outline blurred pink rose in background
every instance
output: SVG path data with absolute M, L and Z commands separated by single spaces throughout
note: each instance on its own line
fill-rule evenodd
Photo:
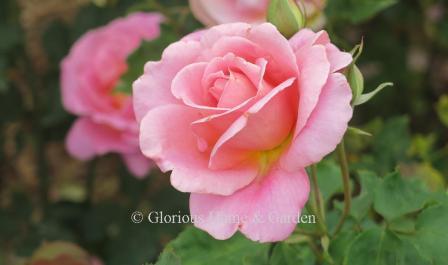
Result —
M 27 264 L 32 265 L 104 265 L 99 259 L 95 257 L 91 257 L 85 250 L 74 244 L 69 242 L 59 241 L 55 241 L 51 242 L 44 242 L 39 248 L 35 250 L 32 256 Z
M 267 12 L 269 0 L 190 0 L 190 6 L 195 17 L 204 24 L 208 26 L 234 22 L 259 23 L 266 21 Z M 321 28 L 323 24 L 323 16 L 321 16 L 322 10 L 324 9 L 326 0 L 301 0 L 305 9 L 308 21 L 307 20 L 307 25 L 313 28 Z
M 305 167 L 317 162 L 333 150 L 342 139 L 353 111 L 350 104 L 352 93 L 346 78 L 341 71 L 353 61 L 351 55 L 341 51 L 331 43 L 327 33 L 323 31 L 316 33 L 305 28 L 287 41 L 270 22 L 254 26 L 244 23 L 225 24 L 197 33 L 170 45 L 164 52 L 160 62 L 147 62 L 143 75 L 134 84 L 134 105 L 136 116 L 140 123 L 140 143 L 143 153 L 154 160 L 163 171 L 172 171 L 171 183 L 178 190 L 191 193 L 190 202 L 191 215 L 198 217 L 194 224 L 219 239 L 228 239 L 238 230 L 253 240 L 265 242 L 283 240 L 294 230 L 298 215 L 308 199 L 309 185 Z
M 152 40 L 159 36 L 162 16 L 156 13 L 134 13 L 125 18 L 116 19 L 105 26 L 88 32 L 75 43 L 69 54 L 63 61 L 61 67 L 61 83 L 63 104 L 66 110 L 73 114 L 80 116 L 69 131 L 66 141 L 67 150 L 73 156 L 82 160 L 89 160 L 95 156 L 112 152 L 120 154 L 130 171 L 137 177 L 142 177 L 146 175 L 151 166 L 151 162 L 141 154 L 138 144 L 138 127 L 133 110 L 131 95 L 121 92 L 114 91 L 122 76 L 127 70 L 127 57 L 140 46 L 141 40 Z

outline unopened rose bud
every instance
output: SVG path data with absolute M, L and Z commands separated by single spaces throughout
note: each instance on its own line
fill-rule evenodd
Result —
M 303 12 L 295 0 L 271 0 L 268 9 L 268 21 L 276 26 L 281 33 L 287 38 L 290 38 L 302 28 L 305 26 L 305 16 Z
M 356 101 L 362 94 L 364 90 L 364 78 L 361 72 L 357 66 L 355 65 L 357 64 L 352 64 L 348 69 L 346 75 L 353 94 L 352 102 L 356 102 Z

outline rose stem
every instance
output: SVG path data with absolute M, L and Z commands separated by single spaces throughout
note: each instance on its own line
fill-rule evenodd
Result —
M 318 165 L 314 164 L 311 166 L 311 170 L 312 180 L 313 184 L 314 196 L 319 212 L 321 219 L 322 217 L 322 222 L 325 223 L 325 212 L 322 194 L 320 191 L 318 184 L 317 173 L 317 166 Z
M 349 169 L 345 148 L 344 141 L 343 139 L 339 145 L 338 144 L 337 151 L 338 158 L 340 165 L 343 180 L 344 198 L 344 207 L 342 215 L 336 228 L 334 234 L 335 235 L 340 231 L 350 211 L 351 205 L 351 201 L 350 182 Z

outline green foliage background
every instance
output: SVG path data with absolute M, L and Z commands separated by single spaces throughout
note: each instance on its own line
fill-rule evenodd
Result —
M 353 200 L 349 218 L 336 236 L 332 235 L 343 208 L 342 182 L 336 157 L 330 156 L 318 165 L 318 182 L 323 195 L 329 237 L 325 239 L 316 225 L 303 225 L 285 242 L 274 244 L 257 244 L 238 235 L 227 241 L 216 241 L 203 232 L 186 225 L 175 224 L 169 225 L 130 222 L 130 214 L 137 210 L 147 213 L 153 210 L 176 214 L 188 214 L 188 195 L 175 191 L 169 184 L 168 176 L 155 170 L 144 180 L 137 180 L 129 174 L 116 156 L 110 155 L 85 163 L 70 158 L 64 150 L 64 138 L 74 118 L 63 110 L 60 100 L 59 64 L 77 38 L 89 30 L 132 11 L 143 10 L 159 11 L 169 18 L 160 40 L 147 44 L 128 60 L 134 67 L 145 63 L 138 58 L 157 59 L 167 44 L 201 27 L 189 12 L 186 0 L 98 0 L 65 1 L 1 0 L 0 8 L 0 265 L 24 264 L 42 242 L 57 240 L 74 242 L 109 265 L 134 265 L 146 262 L 160 264 L 348 264 L 448 265 L 448 200 L 447 195 L 448 165 L 448 3 L 443 0 L 328 0 L 326 29 L 339 47 L 349 51 L 363 39 L 366 46 L 358 64 L 365 77 L 366 92 L 385 81 L 392 81 L 396 86 L 384 90 L 367 104 L 357 107 L 351 125 L 372 133 L 372 137 L 362 136 L 349 132 L 346 137 L 351 172 Z M 138 72 L 129 72 L 122 79 L 124 86 L 116 89 L 126 90 Z

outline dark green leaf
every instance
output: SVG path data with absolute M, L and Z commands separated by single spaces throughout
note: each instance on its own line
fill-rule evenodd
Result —
M 366 171 L 361 171 L 359 174 L 359 179 L 361 187 L 361 193 L 356 197 L 352 201 L 352 205 L 350 214 L 359 222 L 366 216 L 371 207 L 373 200 L 374 192 L 380 183 L 380 179 L 374 173 Z
M 329 253 L 336 263 L 337 264 L 342 264 L 344 258 L 347 254 L 347 252 L 352 243 L 355 239 L 357 235 L 356 231 L 351 230 L 349 231 L 345 231 L 340 233 L 334 238 L 331 241 L 329 249 Z
M 448 264 L 448 253 L 447 249 L 448 243 L 448 205 L 437 205 L 424 210 L 418 217 L 416 225 L 416 231 L 415 242 L 426 255 L 430 258 L 434 265 L 443 265 Z
M 180 265 L 182 264 L 180 259 L 173 251 L 168 248 L 167 248 L 160 257 L 158 263 L 157 261 L 157 265 Z
M 423 208 L 428 199 L 426 192 L 419 183 L 415 182 L 406 181 L 402 179 L 399 173 L 393 173 L 388 175 L 375 191 L 374 194 L 374 209 L 386 219 L 391 220 L 409 213 L 415 212 Z
M 312 265 L 316 263 L 315 257 L 311 250 L 307 245 L 303 244 L 294 244 L 278 243 L 274 248 L 272 255 L 269 261 L 269 265 L 294 265 L 298 264 L 305 265 Z
M 333 160 L 324 160 L 317 165 L 317 169 L 318 185 L 323 197 L 324 201 L 326 202 L 335 194 L 343 191 L 342 179 L 339 167 Z
M 404 241 L 391 232 L 384 228 L 373 228 L 362 233 L 354 240 L 349 249 L 346 257 L 344 261 L 344 265 L 424 265 L 430 265 L 429 260 L 424 256 L 408 241 Z
M 250 241 L 240 234 L 236 234 L 230 239 L 224 241 L 216 240 L 206 233 L 193 227 L 189 227 L 183 232 L 173 241 L 169 243 L 156 264 L 161 265 L 168 257 L 173 254 L 179 258 L 182 265 L 207 265 L 212 264 L 216 265 L 253 264 L 262 265 L 268 263 L 268 256 L 269 244 L 262 244 Z
M 407 234 L 415 232 L 415 220 L 409 217 L 402 217 L 392 221 L 389 223 L 388 228 L 393 231 L 400 233 L 405 233 Z
M 376 169 L 381 175 L 391 171 L 401 161 L 405 160 L 407 156 L 407 153 L 411 145 L 411 139 L 409 131 L 409 119 L 406 117 L 397 117 L 388 120 L 384 125 L 381 131 L 374 136 L 373 150 L 374 152 Z

